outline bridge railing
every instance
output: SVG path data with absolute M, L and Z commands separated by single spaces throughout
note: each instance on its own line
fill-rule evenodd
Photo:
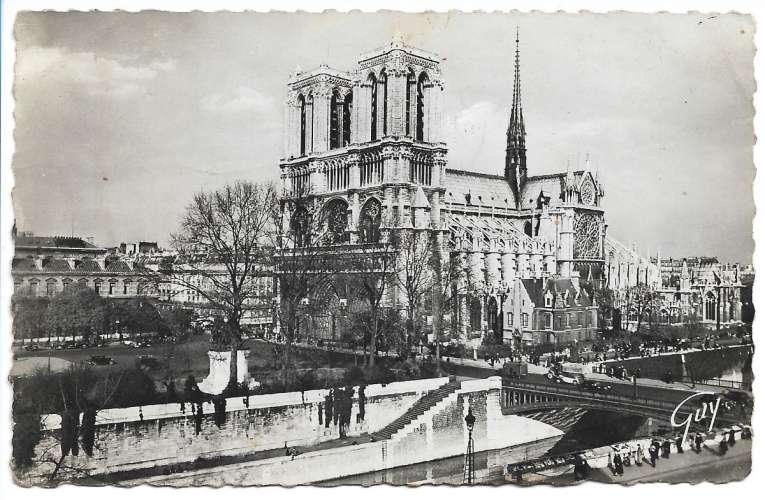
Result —
M 681 382 L 689 384 L 693 384 L 713 386 L 730 389 L 751 391 L 752 387 L 751 383 L 734 380 L 715 378 L 703 380 L 698 380 L 685 376 L 680 379 Z
M 640 397 L 633 397 L 615 394 L 597 394 L 589 393 L 584 389 L 570 387 L 539 384 L 527 382 L 512 381 L 503 383 L 503 396 L 502 405 L 508 407 L 508 394 L 512 391 L 526 391 L 543 394 L 568 397 L 572 399 L 585 400 L 596 404 L 609 403 L 608 402 L 632 405 L 638 405 L 664 411 L 672 412 L 676 407 L 677 403 L 650 398 Z

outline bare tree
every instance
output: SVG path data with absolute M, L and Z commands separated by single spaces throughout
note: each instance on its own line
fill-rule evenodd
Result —
M 237 382 L 237 353 L 241 343 L 241 321 L 245 314 L 258 303 L 259 295 L 256 278 L 270 273 L 271 253 L 270 240 L 273 207 L 278 202 L 273 184 L 260 184 L 244 181 L 239 181 L 214 191 L 203 191 L 196 194 L 184 213 L 178 232 L 172 235 L 171 245 L 176 253 L 176 257 L 162 261 L 151 274 L 155 282 L 168 284 L 173 293 L 191 293 L 207 306 L 220 312 L 225 320 L 225 327 L 216 340 L 219 348 L 231 350 L 230 390 Z
M 392 271 L 392 277 L 395 284 L 402 293 L 407 314 L 406 339 L 405 343 L 407 355 L 410 351 L 411 345 L 417 326 L 417 322 L 423 311 L 424 303 L 432 297 L 433 287 L 437 285 L 438 273 L 434 272 L 433 263 L 434 265 L 433 254 L 436 242 L 435 234 L 429 231 L 414 231 L 404 230 L 394 233 L 391 237 L 392 246 L 396 253 L 395 267 Z
M 626 306 L 627 312 L 631 316 L 633 312 L 637 315 L 635 333 L 640 333 L 644 322 L 648 320 L 649 326 L 653 324 L 656 316 L 656 309 L 659 302 L 657 293 L 652 288 L 645 284 L 637 284 L 626 291 Z
M 20 387 L 15 387 L 13 415 L 14 419 L 14 467 L 19 473 L 33 461 L 51 466 L 52 470 L 47 477 L 47 482 L 55 482 L 60 473 L 65 472 L 68 477 L 83 477 L 89 474 L 88 468 L 78 459 L 66 460 L 68 456 L 79 457 L 81 450 L 88 457 L 92 457 L 99 444 L 95 441 L 95 427 L 98 413 L 112 404 L 119 391 L 129 391 L 131 387 L 122 387 L 127 370 L 114 371 L 105 377 L 96 377 L 95 373 L 78 363 L 62 374 L 50 374 L 40 371 L 29 378 L 19 382 Z M 34 454 L 34 448 L 42 435 L 42 426 L 51 415 L 60 415 L 60 430 L 54 434 L 53 445 Z
M 327 245 L 327 214 L 316 197 L 311 196 L 310 188 L 306 187 L 285 196 L 271 207 L 271 243 L 273 248 L 271 256 L 279 304 L 275 311 L 282 342 L 282 377 L 285 385 L 294 379 L 293 345 L 298 339 L 301 318 L 310 318 L 324 307 L 323 294 L 339 265 L 337 261 L 340 254 Z
M 444 321 L 447 311 L 452 310 L 459 306 L 460 296 L 469 292 L 470 272 L 466 270 L 458 253 L 447 244 L 439 244 L 437 239 L 432 245 L 432 251 L 430 255 L 432 272 L 432 283 L 430 287 L 432 291 L 433 311 L 433 330 L 436 349 L 436 371 L 440 373 L 441 340 L 444 332 Z M 450 323 L 449 328 L 453 331 L 459 330 L 460 324 L 455 314 L 450 314 Z
M 383 318 L 387 294 L 393 281 L 393 273 L 396 268 L 396 259 L 393 243 L 384 235 L 381 242 L 364 245 L 360 246 L 346 264 L 353 274 L 352 281 L 352 286 L 357 292 L 357 300 L 366 307 L 356 309 L 350 313 L 356 316 L 355 323 L 363 325 L 367 329 L 370 346 L 367 363 L 368 368 L 374 368 L 377 355 L 378 340 L 384 333 L 384 325 Z

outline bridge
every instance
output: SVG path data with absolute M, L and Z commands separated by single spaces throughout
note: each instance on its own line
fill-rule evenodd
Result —
M 576 386 L 552 385 L 525 382 L 512 379 L 503 379 L 502 410 L 503 414 L 510 415 L 565 408 L 576 408 L 606 411 L 658 419 L 668 422 L 679 402 L 640 397 L 633 397 L 611 393 L 595 392 Z M 701 408 L 702 399 L 699 397 L 690 401 L 678 410 L 675 418 L 676 422 L 683 422 L 687 415 Z M 733 414 L 726 415 L 721 406 L 715 422 L 721 425 L 728 425 L 737 423 L 741 420 Z

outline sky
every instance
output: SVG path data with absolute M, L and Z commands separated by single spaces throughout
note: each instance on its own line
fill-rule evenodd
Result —
M 521 70 L 529 175 L 566 171 L 567 162 L 581 169 L 588 154 L 602 181 L 609 234 L 647 254 L 668 256 L 717 255 L 722 261 L 751 263 L 754 244 L 752 239 L 753 197 L 753 22 L 749 16 L 688 14 L 411 14 L 159 13 L 45 13 L 21 13 L 16 20 L 14 203 L 17 227 L 40 235 L 71 234 L 94 237 L 98 245 L 111 246 L 123 241 L 150 240 L 166 244 L 195 191 L 213 189 L 235 180 L 278 180 L 287 78 L 298 67 L 307 70 L 324 63 L 344 71 L 353 68 L 359 54 L 387 44 L 398 33 L 407 44 L 440 54 L 446 90 L 444 105 L 449 167 L 501 175 L 512 90 L 515 28 L 520 30 Z

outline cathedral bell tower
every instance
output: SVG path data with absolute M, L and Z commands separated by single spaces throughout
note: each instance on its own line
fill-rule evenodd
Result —
M 516 31 L 516 44 L 514 78 L 513 96 L 510 120 L 507 131 L 507 140 L 505 170 L 505 177 L 510 185 L 515 197 L 516 204 L 520 204 L 523 190 L 527 177 L 525 135 L 526 135 L 522 109 L 521 96 L 519 50 L 519 40 L 518 31 Z

